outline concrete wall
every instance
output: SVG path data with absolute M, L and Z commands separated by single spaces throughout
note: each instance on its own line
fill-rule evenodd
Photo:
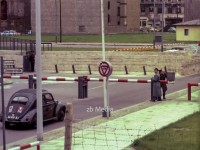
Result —
M 177 26 L 176 31 L 176 40 L 179 41 L 200 41 L 200 26 Z M 184 31 L 185 29 L 189 29 L 189 35 L 187 36 L 184 35 Z

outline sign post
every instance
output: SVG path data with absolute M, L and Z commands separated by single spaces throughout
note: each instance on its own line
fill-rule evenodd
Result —
M 4 72 L 3 74 L 4 70 L 3 65 L 3 57 L 0 57 L 0 63 L 1 69 L 0 72 L 1 76 L 0 80 L 1 78 L 0 84 L 1 82 L 1 89 L 2 103 L 2 123 L 3 137 L 3 150 L 6 150 L 6 145 L 5 130 L 5 110 L 4 106 L 5 108 L 4 103 L 4 85 L 3 76 Z
M 41 0 L 36 0 L 35 2 L 36 12 L 36 65 L 37 87 L 36 91 L 37 99 L 37 139 L 38 141 L 42 141 L 43 139 L 43 116 L 42 99 L 42 80 L 41 82 L 42 74 L 42 70 L 41 63 L 42 65 L 41 58 Z
M 111 63 L 107 61 L 102 61 L 99 65 L 99 72 L 102 77 L 104 77 L 105 80 L 106 78 L 104 86 L 105 87 L 104 90 L 104 108 L 102 114 L 103 117 L 110 117 L 110 113 L 109 100 L 109 77 L 112 73 L 112 69 L 113 71 Z

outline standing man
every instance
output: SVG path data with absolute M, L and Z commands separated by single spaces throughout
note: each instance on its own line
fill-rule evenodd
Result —
M 151 101 L 155 102 L 156 100 L 161 101 L 161 92 L 160 77 L 158 68 L 155 68 L 154 70 L 155 74 L 151 81 L 153 82 L 153 100 Z
M 165 83 L 160 83 L 162 90 L 163 95 L 163 99 L 166 99 L 165 95 L 166 95 L 167 88 L 167 84 Z M 159 70 L 160 76 L 160 80 L 166 80 L 167 78 L 167 76 L 166 72 L 162 71 L 162 70 L 163 69 Z
M 33 51 L 31 51 L 29 58 L 29 59 L 31 66 L 31 72 L 34 72 L 35 68 L 35 55 Z

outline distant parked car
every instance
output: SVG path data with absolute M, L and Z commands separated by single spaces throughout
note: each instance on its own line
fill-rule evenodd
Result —
M 5 111 L 5 127 L 8 128 L 13 124 L 18 125 L 29 125 L 34 128 L 38 127 L 36 126 L 37 121 L 37 117 L 36 102 L 37 102 L 36 97 L 36 90 L 34 89 L 24 89 L 18 91 L 12 95 L 9 101 Z M 55 119 L 59 121 L 63 121 L 65 116 L 66 107 L 62 104 L 54 99 L 51 93 L 46 90 L 42 90 L 43 114 L 43 122 Z M 2 117 L 0 117 L 0 121 L 2 121 Z
M 6 30 L 0 33 L 2 37 L 3 36 L 13 36 L 14 34 L 15 33 L 8 31 L 10 30 Z
M 187 47 L 183 47 L 179 46 L 181 47 L 174 47 L 169 50 L 164 51 L 166 52 L 173 52 L 186 51 L 187 49 Z
M 16 30 L 10 30 L 10 33 L 12 33 L 12 35 L 17 36 L 18 35 L 22 35 L 20 33 L 15 31 Z
M 32 33 L 32 31 L 30 30 L 26 33 L 29 35 L 33 34 Z
M 176 32 L 176 28 L 174 27 L 170 27 L 168 30 L 168 32 L 171 32 L 175 33 Z

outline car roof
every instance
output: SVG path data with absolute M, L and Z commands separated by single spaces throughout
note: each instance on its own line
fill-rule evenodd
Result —
M 36 89 L 22 89 L 16 92 L 17 93 L 27 93 L 31 94 L 36 95 Z M 42 92 L 43 93 L 47 93 L 48 91 L 43 89 Z

